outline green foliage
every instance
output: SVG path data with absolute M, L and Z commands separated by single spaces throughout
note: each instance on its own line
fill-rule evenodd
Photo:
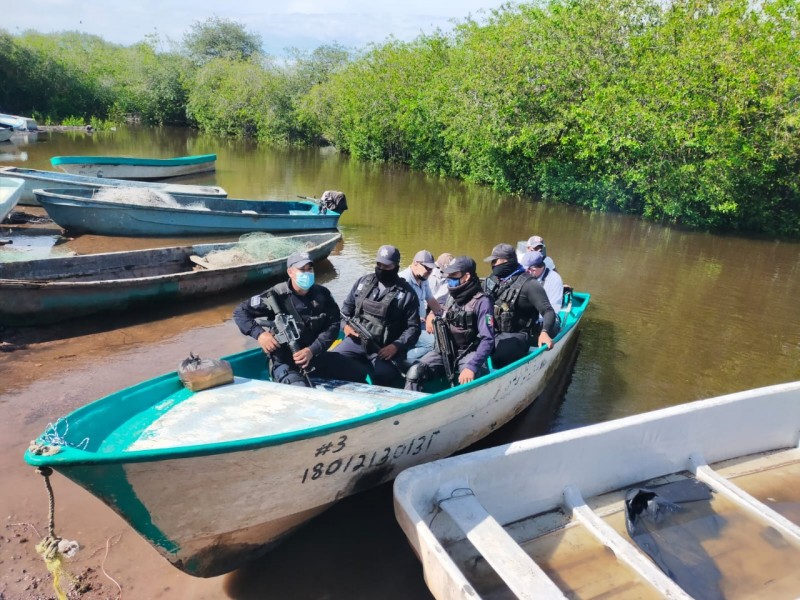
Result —
M 217 17 L 211 17 L 202 22 L 198 21 L 194 22 L 190 30 L 184 37 L 184 46 L 191 60 L 198 65 L 202 65 L 216 59 L 222 59 L 240 61 L 246 61 L 262 53 L 262 38 L 257 34 L 248 32 L 242 23 Z

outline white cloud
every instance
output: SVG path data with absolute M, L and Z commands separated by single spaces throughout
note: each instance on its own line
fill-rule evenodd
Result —
M 391 36 L 401 40 L 410 40 L 422 33 L 431 33 L 437 28 L 449 30 L 454 19 L 462 20 L 468 16 L 477 17 L 504 3 L 499 0 L 408 0 L 383 4 L 370 0 L 290 0 L 283 3 L 246 0 L 221 5 L 218 1 L 200 0 L 191 3 L 174 0 L 143 0 L 122 3 L 94 0 L 5 0 L 2 28 L 12 33 L 19 33 L 27 29 L 43 32 L 78 30 L 97 35 L 108 41 L 128 45 L 142 40 L 147 34 L 156 33 L 179 42 L 193 23 L 213 16 L 240 21 L 249 30 L 262 35 L 267 53 L 280 54 L 284 48 L 291 46 L 309 49 L 335 41 L 349 47 L 362 47 L 371 42 L 381 42 Z

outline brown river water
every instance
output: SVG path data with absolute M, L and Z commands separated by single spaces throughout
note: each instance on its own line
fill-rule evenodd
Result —
M 482 276 L 489 270 L 480 260 L 499 242 L 515 243 L 537 233 L 543 236 L 565 282 L 592 295 L 571 364 L 529 410 L 480 445 L 484 446 L 593 423 L 730 392 L 800 379 L 800 243 L 682 231 L 619 215 L 599 214 L 505 195 L 477 186 L 407 171 L 403 168 L 352 161 L 330 149 L 276 150 L 181 130 L 139 128 L 97 133 L 38 133 L 0 145 L 0 164 L 48 170 L 50 156 L 115 154 L 165 157 L 216 152 L 218 172 L 181 181 L 224 186 L 232 198 L 293 198 L 298 195 L 319 196 L 326 188 L 345 191 L 351 208 L 339 222 L 345 240 L 316 273 L 341 302 L 355 278 L 371 270 L 377 246 L 389 242 L 402 250 L 404 267 L 418 249 L 474 256 Z M 89 401 L 173 369 L 191 352 L 212 358 L 253 347 L 254 341 L 240 335 L 230 317 L 234 306 L 261 287 L 124 314 L 95 316 L 45 327 L 0 329 L 0 340 L 19 345 L 17 351 L 0 353 L 0 517 L 0 598 L 51 598 L 50 580 L 33 547 L 47 523 L 47 498 L 42 479 L 21 460 L 26 446 L 51 422 Z M 178 572 L 101 502 L 56 474 L 56 532 L 80 542 L 83 548 L 69 566 L 74 573 L 85 572 L 92 589 L 86 598 L 117 598 L 119 589 L 103 571 L 120 583 L 124 598 L 307 598 L 312 599 L 429 598 L 419 565 L 394 519 L 389 485 L 344 500 L 296 533 L 265 557 L 225 576 L 203 581 Z M 32 258 L 65 249 L 83 253 L 161 246 L 184 241 L 89 236 L 63 240 L 54 225 L 0 226 L 0 238 L 13 238 L 14 244 L 0 248 L 0 261 L 24 253 Z

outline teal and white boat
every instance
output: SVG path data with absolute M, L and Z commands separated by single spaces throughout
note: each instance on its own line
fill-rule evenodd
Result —
M 56 156 L 49 159 L 52 165 L 67 173 L 93 177 L 138 180 L 155 180 L 207 172 L 215 170 L 216 154 L 207 154 L 170 158 L 166 159 L 113 156 Z
M 0 222 L 2 222 L 5 218 L 14 208 L 17 204 L 21 195 L 25 182 L 18 178 L 0 176 Z
M 449 455 L 487 435 L 525 409 L 543 391 L 549 379 L 568 363 L 581 319 L 590 299 L 588 294 L 574 293 L 562 316 L 563 327 L 550 351 L 539 347 L 515 363 L 490 372 L 468 384 L 429 393 L 406 391 L 360 383 L 320 381 L 314 390 L 270 382 L 264 354 L 258 349 L 228 356 L 236 379 L 230 384 L 193 393 L 184 387 L 175 373 L 166 374 L 115 393 L 83 407 L 59 420 L 40 436 L 24 458 L 30 465 L 51 467 L 106 502 L 178 569 L 199 577 L 222 574 L 265 552 L 270 546 L 338 500 L 390 480 L 405 468 Z
M 19 202 L 20 205 L 39 205 L 33 193 L 34 189 L 53 188 L 77 190 L 86 189 L 129 187 L 145 188 L 175 195 L 197 195 L 226 197 L 227 193 L 223 188 L 216 186 L 209 186 L 130 181 L 116 179 L 91 177 L 64 173 L 7 166 L 0 166 L 0 175 L 23 179 L 25 183 Z

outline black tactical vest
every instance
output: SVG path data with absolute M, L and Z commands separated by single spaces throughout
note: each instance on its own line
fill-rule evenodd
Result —
M 533 278 L 527 273 L 523 272 L 501 282 L 494 276 L 487 277 L 484 287 L 494 304 L 495 330 L 501 333 L 514 333 L 526 330 L 531 326 L 532 319 L 523 317 L 518 308 L 518 301 L 523 285 Z
M 398 338 L 406 326 L 406 321 L 398 306 L 392 311 L 392 304 L 396 297 L 402 298 L 402 294 L 407 293 L 400 285 L 396 284 L 387 290 L 383 297 L 377 300 L 370 298 L 378 283 L 376 275 L 368 275 L 360 283 L 356 293 L 357 297 L 353 319 L 357 321 L 371 333 L 376 341 L 381 347 Z
M 473 343 L 478 338 L 478 321 L 476 307 L 478 300 L 485 295 L 481 292 L 477 292 L 463 307 L 456 304 L 453 298 L 449 297 L 445 307 L 444 317 L 453 336 L 454 342 L 458 351 L 462 351 Z
M 311 302 L 311 314 L 301 314 L 297 309 L 291 297 L 293 293 L 289 286 L 289 282 L 281 282 L 272 288 L 281 309 L 294 318 L 300 329 L 300 337 L 299 342 L 302 347 L 307 347 L 318 337 L 320 333 L 330 326 L 330 320 L 325 311 L 326 304 L 330 293 L 325 288 L 316 285 L 312 286 L 304 298 Z

